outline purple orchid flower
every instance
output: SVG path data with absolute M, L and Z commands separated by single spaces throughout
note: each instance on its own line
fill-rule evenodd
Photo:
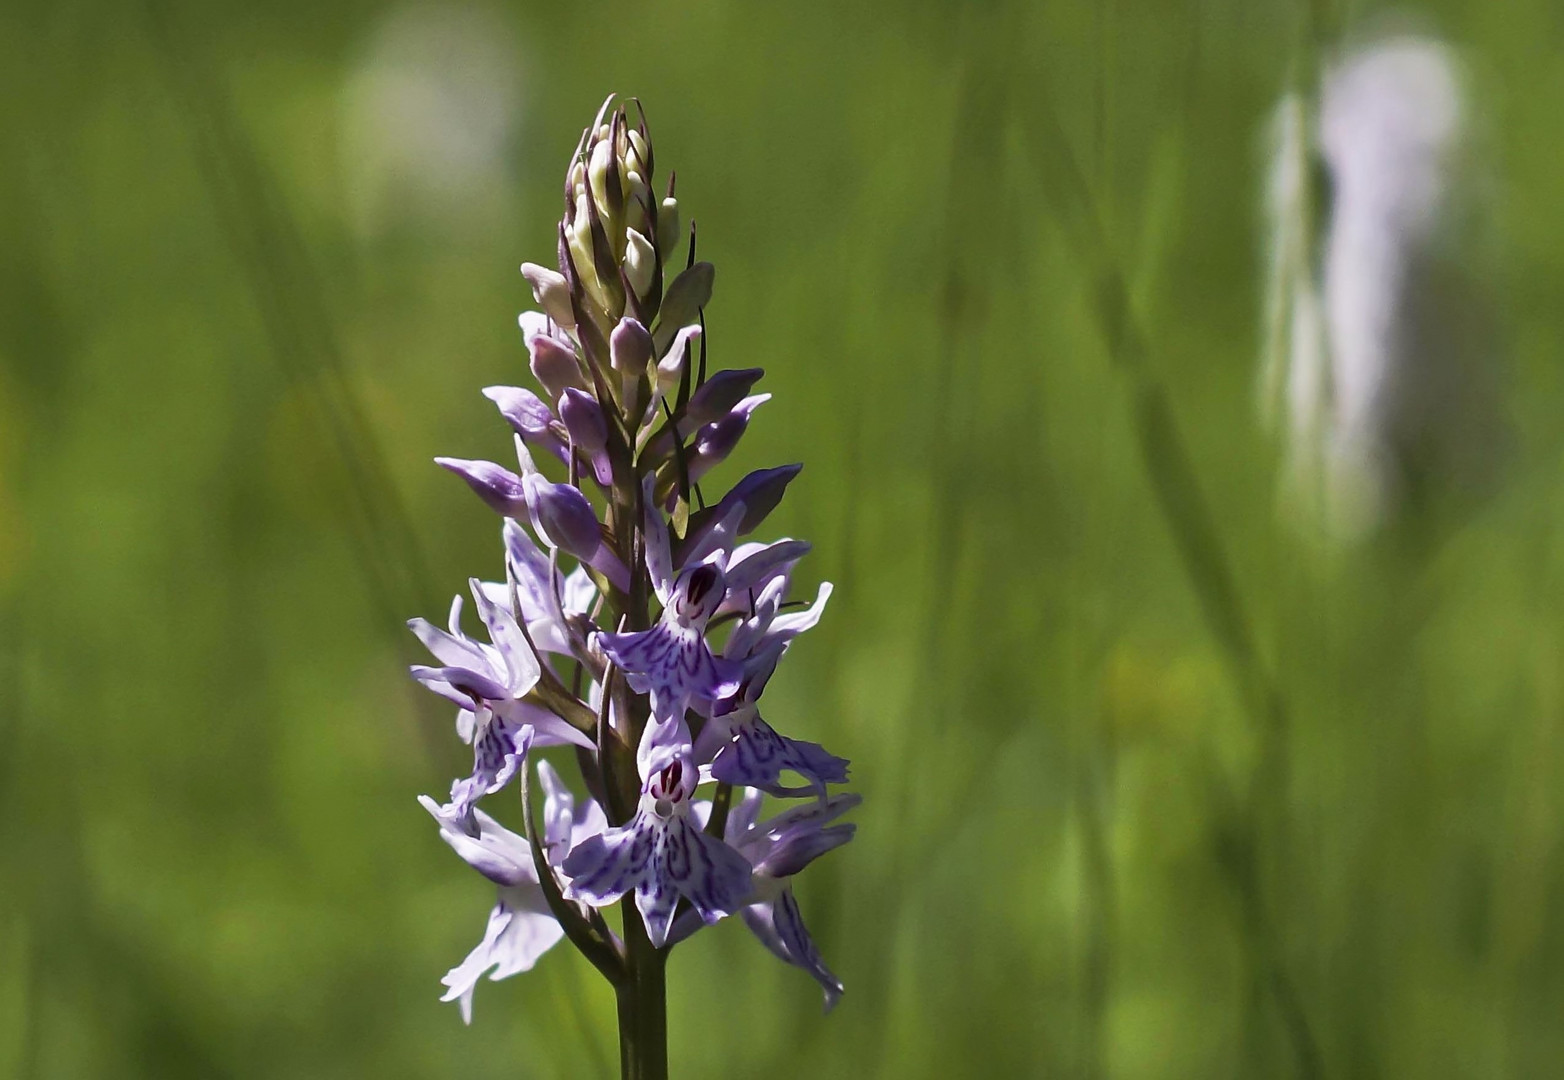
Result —
M 569 742 L 590 747 L 591 740 L 552 713 L 522 700 L 537 682 L 542 671 L 508 607 L 496 601 L 484 585 L 475 579 L 469 583 L 481 619 L 489 633 L 491 643 L 478 642 L 461 631 L 462 598 L 456 596 L 451 608 L 448 633 L 421 619 L 410 620 L 409 626 L 443 666 L 414 665 L 410 670 L 417 680 L 459 706 L 457 729 L 473 746 L 474 762 L 472 774 L 453 783 L 449 810 L 471 829 L 471 807 L 481 796 L 498 791 L 510 781 L 534 741 L 544 746 Z
M 830 824 L 862 801 L 858 794 L 839 794 L 831 798 L 794 807 L 761 824 L 756 823 L 762 800 L 761 792 L 750 788 L 730 813 L 725 830 L 726 840 L 752 864 L 757 899 L 739 913 L 756 937 L 780 959 L 807 972 L 823 987 L 825 1012 L 831 1011 L 845 990 L 842 983 L 825 964 L 802 919 L 789 879 L 818 857 L 850 841 L 856 830 L 854 823 Z
M 698 760 L 708 763 L 711 778 L 740 787 L 754 787 L 776 796 L 787 797 L 815 793 L 824 798 L 828 784 L 847 782 L 849 761 L 831 754 L 818 744 L 779 735 L 759 714 L 758 699 L 792 637 L 817 624 L 831 593 L 830 583 L 822 583 L 816 601 L 805 611 L 778 616 L 780 601 L 788 585 L 785 576 L 774 578 L 762 592 L 754 615 L 734 628 L 723 656 L 740 664 L 745 674 L 736 696 L 719 704 L 695 743 Z M 784 771 L 794 772 L 808 781 L 808 787 L 785 786 L 780 779 Z
M 659 744 L 655 743 L 640 756 L 643 782 L 640 804 L 634 817 L 626 826 L 609 829 L 576 845 L 564 861 L 563 870 L 569 881 L 565 894 L 601 908 L 632 892 L 652 943 L 660 948 L 667 940 L 680 896 L 688 900 L 699 918 L 708 925 L 739 909 L 751 898 L 750 863 L 726 843 L 706 834 L 691 813 L 698 772 L 687 745 L 672 740 Z
M 448 989 L 442 1000 L 459 1002 L 464 1023 L 471 1024 L 472 1002 L 477 982 L 486 974 L 494 982 L 531 969 L 539 958 L 562 938 L 563 930 L 550 912 L 539 881 L 530 846 L 526 838 L 508 830 L 480 810 L 474 812 L 478 832 L 471 836 L 462 822 L 425 795 L 418 800 L 440 824 L 442 838 L 466 862 L 498 886 L 496 903 L 490 913 L 484 938 L 470 954 L 441 980 Z M 607 826 L 600 807 L 590 801 L 581 814 L 576 813 L 574 798 L 548 762 L 539 762 L 538 771 L 547 795 L 544 813 L 545 845 L 552 863 L 557 851 L 560 859 L 573 842 L 580 842 Z
M 597 634 L 594 641 L 623 670 L 636 693 L 650 693 L 653 715 L 659 722 L 679 718 L 692 705 L 705 714 L 718 702 L 738 691 L 743 673 L 737 665 L 713 654 L 703 635 L 711 617 L 740 597 L 750 598 L 757 583 L 783 575 L 810 548 L 806 542 L 788 540 L 748 548 L 743 557 L 735 559 L 734 536 L 747 511 L 743 503 L 733 504 L 725 518 L 707 531 L 701 542 L 686 553 L 680 570 L 674 574 L 668 528 L 653 502 L 653 479 L 648 475 L 643 487 L 643 529 L 646 540 L 646 562 L 653 589 L 664 609 L 656 625 L 645 631 Z
M 741 672 L 737 665 L 714 656 L 704 637 L 706 624 L 726 594 L 723 572 L 712 564 L 702 564 L 682 572 L 673 584 L 669 599 L 657 624 L 647 631 L 596 634 L 594 640 L 601 650 L 622 669 L 635 692 L 650 694 L 652 714 L 659 721 L 680 720 L 691 703 L 703 708 L 739 689 Z
M 584 638 L 577 641 L 578 627 L 584 625 L 598 599 L 597 588 L 583 565 L 561 576 L 556 565 L 517 521 L 507 518 L 502 530 L 507 556 L 508 584 L 484 584 L 483 588 L 490 597 L 504 604 L 510 604 L 510 586 L 514 585 L 519 606 L 530 638 L 540 651 L 568 656 L 576 653 L 578 644 L 584 646 Z

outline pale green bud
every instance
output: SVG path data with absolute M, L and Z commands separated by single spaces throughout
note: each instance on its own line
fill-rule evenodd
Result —
M 647 297 L 654 279 L 657 266 L 657 254 L 651 243 L 638 231 L 631 229 L 627 231 L 626 249 L 623 265 L 626 276 L 637 297 Z
M 569 291 L 565 277 L 560 273 L 534 263 L 524 263 L 521 267 L 521 272 L 531 288 L 535 299 L 546 315 L 562 328 L 570 329 L 576 326 Z
M 680 221 L 677 200 L 671 196 L 662 200 L 657 212 L 657 228 L 656 232 L 662 257 L 666 260 L 676 248 L 681 238 L 679 233 Z
M 612 237 L 615 231 L 613 222 L 608 219 L 611 204 L 608 195 L 607 187 L 609 170 L 616 167 L 610 143 L 606 139 L 599 142 L 593 147 L 587 170 L 593 199 L 599 212 L 604 218 L 605 231 Z M 577 211 L 579 221 L 581 211 Z

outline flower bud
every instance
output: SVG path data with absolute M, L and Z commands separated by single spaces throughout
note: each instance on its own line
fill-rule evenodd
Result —
M 580 390 L 572 388 L 564 391 L 559 401 L 559 414 L 575 445 L 589 453 L 596 453 L 606 447 L 608 428 L 602 411 L 594 398 Z
M 562 274 L 534 263 L 524 263 L 521 267 L 521 273 L 531 287 L 536 301 L 556 324 L 567 329 L 574 327 L 575 322 L 567 282 Z
M 657 254 L 650 242 L 639 232 L 632 228 L 627 230 L 626 250 L 623 264 L 626 276 L 637 297 L 644 298 L 648 295 L 655 276 L 657 265 Z
M 661 238 L 665 216 L 653 191 L 654 152 L 643 125 L 633 126 L 623 106 L 611 108 L 611 99 L 585 134 L 582 145 L 567 174 L 565 218 L 562 223 L 562 258 L 568 258 L 575 270 L 573 281 L 578 282 L 577 302 L 600 330 L 606 331 L 628 312 L 643 315 L 652 309 L 654 288 L 663 275 L 662 264 L 677 237 Z M 676 209 L 668 225 L 677 229 Z
M 688 467 L 691 481 L 698 480 L 730 454 L 746 430 L 753 411 L 770 398 L 770 394 L 761 394 L 743 399 L 725 416 L 702 427 L 693 439 L 693 451 Z
M 528 508 L 523 479 L 493 462 L 440 457 L 435 459 L 436 464 L 460 476 L 485 503 L 503 516 L 516 517 L 526 512 Z
M 535 528 L 553 545 L 583 561 L 592 559 L 601 545 L 602 539 L 596 515 L 586 497 L 577 489 L 567 484 L 552 484 L 539 474 L 531 473 L 522 479 L 525 502 Z
M 722 370 L 712 375 L 692 396 L 687 406 L 685 416 L 690 425 L 696 426 L 713 422 L 728 414 L 748 393 L 764 374 L 764 370 L 760 368 Z
M 680 328 L 663 357 L 658 361 L 656 373 L 657 388 L 664 394 L 669 393 L 679 382 L 694 342 L 701 334 L 702 330 L 699 324 L 692 324 Z
M 610 182 L 617 192 L 619 183 L 616 164 L 610 143 L 606 139 L 597 142 L 591 151 L 587 172 L 593 198 L 600 209 L 609 208 L 612 204 L 609 195 Z
M 557 423 L 549 406 L 531 391 L 523 388 L 506 386 L 492 386 L 484 389 L 484 395 L 496 403 L 501 413 L 517 434 L 528 443 L 564 459 L 565 454 Z
M 559 399 L 559 414 L 576 448 L 583 452 L 591 462 L 594 476 L 600 485 L 606 487 L 612 483 L 612 467 L 607 452 L 608 424 L 601 408 L 591 395 L 575 388 L 568 388 Z
M 680 221 L 677 200 L 671 196 L 663 200 L 657 212 L 657 234 L 661 256 L 666 261 L 677 247 L 681 237 L 679 233 Z
M 569 387 L 582 387 L 586 385 L 574 351 L 567 345 L 548 335 L 536 334 L 527 339 L 531 372 L 555 400 Z
M 779 503 L 788 485 L 802 469 L 801 463 L 754 471 L 744 477 L 717 505 L 713 520 L 720 521 L 733 506 L 742 503 L 746 508 L 737 530 L 738 535 L 744 535 L 754 530 Z
M 653 350 L 652 337 L 641 323 L 627 316 L 618 323 L 610 338 L 610 356 L 612 368 L 623 374 L 637 377 L 643 373 L 651 359 Z

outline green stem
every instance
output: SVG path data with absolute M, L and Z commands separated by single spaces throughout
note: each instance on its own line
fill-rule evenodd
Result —
M 617 988 L 621 1069 L 622 1080 L 667 1080 L 666 954 L 652 945 L 631 896 L 627 896 L 622 902 L 627 969 Z

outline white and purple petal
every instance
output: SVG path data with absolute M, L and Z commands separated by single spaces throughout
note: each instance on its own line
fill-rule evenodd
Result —
M 541 890 L 534 886 L 530 889 L 503 887 L 499 890 L 499 900 L 490 914 L 484 937 L 477 947 L 441 980 L 448 989 L 441 1001 L 459 1001 L 464 1023 L 471 1023 L 473 998 L 477 982 L 486 974 L 491 981 L 497 981 L 532 968 L 540 957 L 563 937 L 563 929 L 547 910 Z
M 791 888 L 786 886 L 774 901 L 749 906 L 741 912 L 745 923 L 762 943 L 782 960 L 807 972 L 821 985 L 824 993 L 824 1009 L 827 1013 L 835 1006 L 844 992 L 844 985 L 826 966 L 804 924 Z
M 781 736 L 755 713 L 730 726 L 728 736 L 711 760 L 711 774 L 714 779 L 740 787 L 753 787 L 781 797 L 802 794 L 812 790 L 824 796 L 828 784 L 846 783 L 849 761 L 831 754 L 818 744 Z M 802 789 L 781 784 L 781 774 L 785 771 L 794 772 L 808 781 L 809 787 Z M 723 723 L 718 718 L 707 725 L 707 731 L 719 730 Z

